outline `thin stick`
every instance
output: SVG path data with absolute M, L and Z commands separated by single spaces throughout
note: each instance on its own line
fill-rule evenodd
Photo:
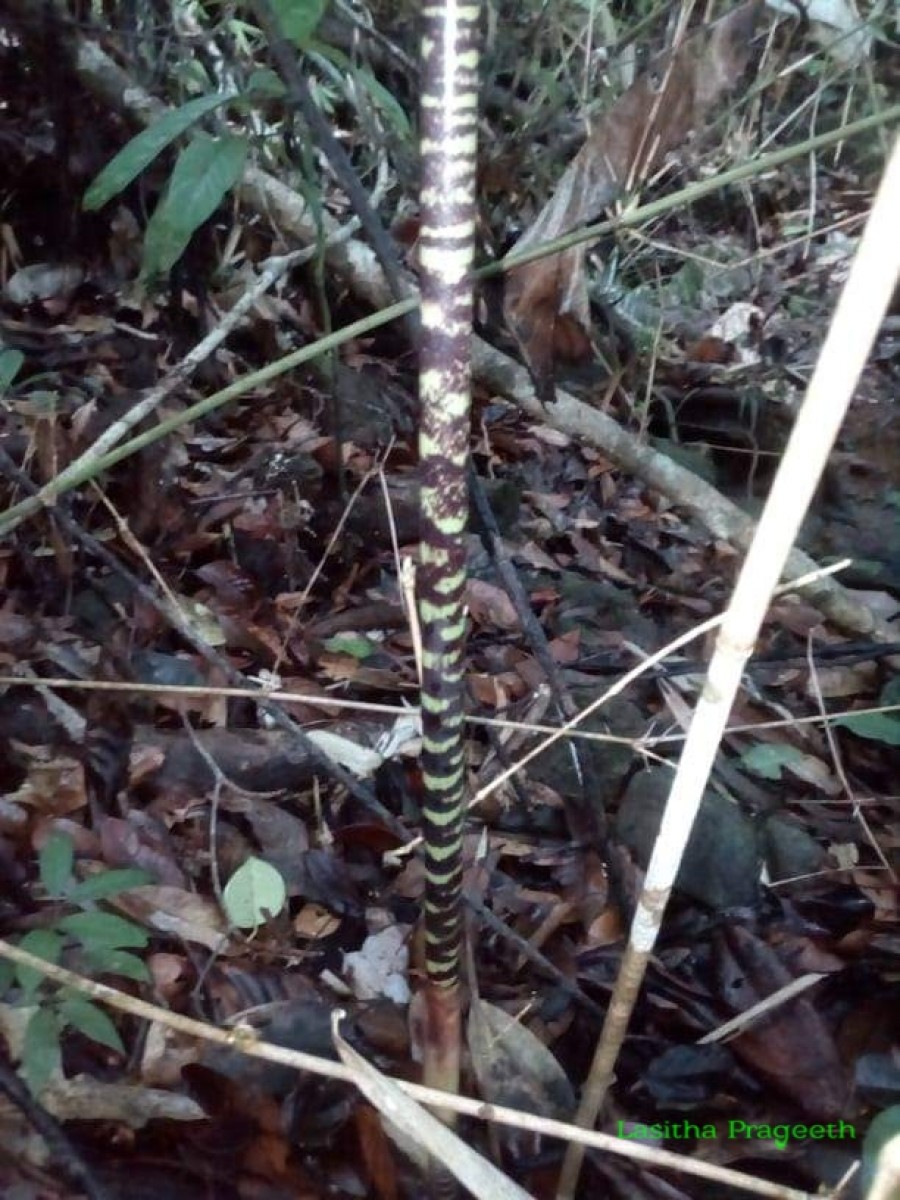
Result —
M 579 1129 L 558 1120 L 539 1117 L 515 1109 L 493 1105 L 395 1079 L 398 1086 L 410 1096 L 429 1106 L 452 1110 L 461 1114 L 566 1140 L 577 1139 L 586 1146 L 625 1157 L 647 1165 L 679 1171 L 733 1186 L 775 1200 L 816 1200 L 810 1193 L 761 1180 L 738 1172 L 609 1134 Z M 149 1021 L 156 1021 L 169 1028 L 262 1060 L 350 1083 L 355 1082 L 352 1073 L 340 1063 L 259 1040 L 255 1030 L 245 1026 L 223 1029 L 167 1010 L 46 961 L 13 944 L 0 940 L 0 958 L 33 968 L 52 981 L 80 992 L 105 1005 Z

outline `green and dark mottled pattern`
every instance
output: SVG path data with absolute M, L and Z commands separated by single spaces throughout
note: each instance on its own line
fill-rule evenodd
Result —
M 465 555 L 464 538 L 468 506 L 465 474 L 469 433 L 471 332 L 477 130 L 478 3 L 441 2 L 423 4 L 423 91 L 421 109 L 422 204 L 420 246 L 422 306 L 420 386 L 422 406 L 420 444 L 422 480 L 421 563 L 418 578 L 424 657 L 422 696 L 425 791 L 423 829 L 426 845 L 426 949 L 428 977 L 434 985 L 452 986 L 458 978 L 461 922 L 460 904 L 462 827 L 464 811 L 463 683 Z

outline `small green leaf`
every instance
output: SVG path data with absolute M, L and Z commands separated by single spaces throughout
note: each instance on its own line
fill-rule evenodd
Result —
M 124 1053 L 124 1048 L 115 1025 L 105 1012 L 84 996 L 73 994 L 63 999 L 57 1006 L 57 1010 L 64 1025 L 71 1026 L 90 1039 L 120 1053 Z
M 259 68 L 251 72 L 246 85 L 246 94 L 250 95 L 254 100 L 283 97 L 286 93 L 285 86 L 277 74 L 269 68 Z
M 56 898 L 66 896 L 73 877 L 74 847 L 71 839 L 62 833 L 54 832 L 43 845 L 39 853 L 39 872 L 41 881 L 49 896 Z
M 77 938 L 87 951 L 98 951 L 131 947 L 142 948 L 146 946 L 149 939 L 146 931 L 132 922 L 115 914 L 98 911 L 89 911 L 65 915 L 59 921 L 57 927 Z
M 783 744 L 760 743 L 741 754 L 741 762 L 744 767 L 765 779 L 776 780 L 780 778 L 783 767 L 802 759 L 803 755 L 796 747 Z
M 191 100 L 179 108 L 167 113 L 130 141 L 107 165 L 89 186 L 84 196 L 83 207 L 86 211 L 98 210 L 126 187 L 170 144 L 205 114 L 231 101 L 234 97 L 217 93 Z
M 98 974 L 117 975 L 131 979 L 137 982 L 147 982 L 151 979 L 149 970 L 142 960 L 126 950 L 102 948 L 92 948 L 86 951 Z
M 136 868 L 127 868 L 105 871 L 76 883 L 67 890 L 67 898 L 75 902 L 92 901 L 104 899 L 130 889 L 152 883 L 154 878 L 147 872 Z
M 26 933 L 19 941 L 20 948 L 52 964 L 57 964 L 61 957 L 64 941 L 56 931 L 47 929 L 37 929 Z M 32 967 L 16 963 L 16 977 L 22 990 L 24 1002 L 28 1003 L 32 1001 L 45 976 Z
M 356 70 L 356 75 L 369 93 L 373 100 L 395 132 L 405 141 L 411 138 L 412 131 L 408 116 L 391 92 L 380 83 L 370 71 L 361 68 Z
M 60 1023 L 56 1013 L 52 1008 L 45 1006 L 36 1010 L 30 1019 L 26 1028 L 23 1045 L 22 1066 L 26 1081 L 34 1094 L 38 1096 L 56 1072 L 61 1072 Z
M 360 661 L 372 656 L 374 649 L 372 642 L 363 636 L 350 634 L 334 636 L 325 640 L 323 644 L 325 649 L 333 653 L 343 654 Z
M 887 681 L 880 694 L 880 703 L 884 706 L 892 706 L 900 707 L 900 676 Z
M 187 96 L 206 96 L 215 85 L 202 63 L 196 57 L 184 57 L 173 63 L 169 77 L 170 83 L 178 85 L 179 92 Z
M 24 361 L 24 354 L 20 351 L 13 349 L 5 349 L 0 354 L 0 395 L 4 394 L 9 387 L 18 373 Z
M 305 47 L 315 30 L 325 10 L 327 0 L 271 0 L 279 31 L 283 37 L 301 47 Z
M 145 236 L 141 277 L 145 280 L 166 274 L 180 258 L 194 233 L 215 211 L 228 191 L 237 183 L 243 173 L 248 147 L 245 139 L 230 135 L 215 139 L 199 134 L 179 155 L 165 194 L 150 219 Z
M 257 857 L 251 857 L 233 874 L 223 891 L 223 899 L 226 912 L 231 922 L 240 928 L 254 928 L 281 911 L 286 901 L 286 888 L 282 876 L 272 865 Z
M 703 296 L 704 273 L 700 264 L 693 260 L 689 260 L 683 264 L 674 277 L 674 281 L 679 297 L 688 304 L 696 304 L 700 302 Z
M 351 74 L 361 90 L 368 91 L 373 101 L 395 132 L 405 141 L 409 139 L 412 131 L 408 116 L 397 100 L 375 77 L 368 69 L 358 67 L 349 56 L 339 49 L 322 42 L 314 38 L 307 48 L 311 52 L 331 62 L 344 74 Z
M 853 733 L 860 737 L 893 746 L 900 746 L 900 720 L 895 714 L 872 712 L 855 715 L 851 714 L 835 718 L 834 724 L 847 728 Z

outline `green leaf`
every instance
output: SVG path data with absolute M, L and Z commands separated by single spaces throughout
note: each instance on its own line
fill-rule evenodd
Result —
M 900 676 L 887 681 L 880 694 L 880 704 L 886 706 L 895 706 L 900 707 Z
M 57 927 L 77 938 L 85 949 L 90 952 L 129 947 L 142 948 L 146 946 L 149 939 L 146 931 L 132 922 L 115 914 L 98 911 L 88 911 L 66 915 L 60 919 Z
M 14 349 L 5 349 L 0 354 L 0 395 L 4 394 L 9 387 L 18 373 L 24 361 L 24 353 Z
M 169 79 L 172 84 L 177 84 L 179 92 L 187 96 L 206 96 L 215 87 L 215 83 L 201 62 L 196 57 L 183 57 L 172 65 Z
M 76 883 L 68 889 L 66 896 L 74 902 L 92 901 L 107 898 L 127 890 L 154 882 L 153 878 L 148 872 L 135 868 L 128 868 L 105 871 Z
M 88 949 L 86 952 L 98 973 L 117 975 L 131 979 L 137 982 L 148 982 L 151 978 L 149 970 L 142 960 L 128 951 L 102 947 Z
M 396 99 L 368 70 L 358 68 L 355 73 L 387 120 L 397 134 L 405 141 L 411 138 L 412 132 L 408 116 Z
M 308 47 L 309 51 L 319 55 L 334 64 L 343 74 L 351 74 L 361 89 L 367 91 L 376 105 L 397 134 L 405 141 L 411 137 L 411 127 L 408 116 L 396 99 L 371 73 L 368 69 L 358 67 L 349 56 L 339 49 L 314 39 Z
M 195 99 L 164 115 L 130 141 L 106 166 L 89 186 L 83 199 L 83 208 L 88 211 L 98 210 L 131 183 L 164 149 L 198 120 L 209 112 L 231 101 L 234 96 L 217 93 Z
M 231 135 L 216 139 L 199 134 L 179 155 L 165 194 L 153 214 L 146 230 L 141 277 L 145 280 L 166 274 L 179 259 L 196 231 L 215 211 L 228 191 L 237 183 L 243 173 L 248 149 L 245 139 Z
M 333 653 L 343 654 L 360 661 L 372 656 L 374 649 L 372 642 L 361 635 L 347 634 L 332 636 L 323 642 L 324 648 Z
M 277 74 L 271 68 L 260 68 L 251 72 L 246 85 L 246 94 L 257 100 L 283 97 L 286 93 L 285 86 Z
M 773 780 L 780 778 L 783 767 L 802 759 L 803 755 L 796 747 L 782 744 L 760 743 L 741 754 L 741 762 L 744 767 L 763 778 Z
M 36 1010 L 30 1019 L 26 1028 L 23 1045 L 22 1065 L 25 1078 L 32 1092 L 38 1096 L 56 1072 L 61 1072 L 60 1023 L 56 1013 L 52 1008 L 45 1006 Z
M 847 728 L 853 733 L 860 737 L 893 746 L 900 746 L 900 719 L 894 714 L 875 712 L 856 715 L 851 714 L 835 718 L 834 724 Z
M 284 38 L 302 47 L 306 46 L 321 19 L 327 4 L 327 0 L 271 0 L 272 9 L 277 21 L 279 31 Z
M 125 1053 L 124 1048 L 115 1025 L 106 1013 L 86 997 L 74 994 L 63 999 L 56 1007 L 63 1024 L 73 1027 L 90 1039 L 120 1053 Z
M 286 900 L 286 888 L 282 876 L 272 865 L 257 857 L 251 857 L 233 874 L 223 892 L 223 900 L 227 915 L 232 923 L 240 928 L 254 928 L 282 910 Z
M 73 877 L 74 847 L 71 839 L 62 833 L 54 832 L 43 845 L 39 853 L 39 872 L 41 881 L 49 896 L 56 898 L 66 896 Z
M 46 929 L 37 929 L 27 933 L 19 941 L 20 948 L 50 963 L 57 964 L 61 958 L 64 942 L 63 938 L 54 930 Z M 23 998 L 27 1004 L 32 1001 L 45 976 L 32 967 L 16 963 L 15 973 L 23 994 Z
M 674 277 L 675 286 L 680 299 L 689 304 L 697 304 L 702 298 L 704 279 L 703 270 L 699 263 L 689 260 L 680 268 Z

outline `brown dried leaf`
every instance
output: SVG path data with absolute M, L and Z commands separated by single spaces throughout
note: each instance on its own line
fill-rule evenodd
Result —
M 96 826 L 105 863 L 112 867 L 136 867 L 147 871 L 159 883 L 183 889 L 187 883 L 185 875 L 176 861 L 172 844 L 164 827 L 154 821 L 145 813 L 133 812 L 128 820 L 104 816 L 99 817 Z
M 331 936 L 336 930 L 340 924 L 340 919 L 318 904 L 310 903 L 305 905 L 293 919 L 293 930 L 298 937 L 314 940 Z
M 7 795 L 7 800 L 26 808 L 32 808 L 38 813 L 59 815 L 75 811 L 83 807 L 86 802 L 83 770 L 80 763 L 48 747 L 32 747 L 17 744 L 17 749 L 23 760 L 27 760 L 27 776 L 16 790 Z
M 368 1180 L 374 1188 L 380 1200 L 397 1200 L 400 1194 L 394 1154 L 377 1112 L 370 1105 L 358 1105 L 353 1113 L 358 1137 L 359 1150 L 367 1168 Z
M 658 57 L 606 114 L 563 175 L 552 198 L 513 249 L 515 254 L 559 237 L 593 220 L 621 193 L 646 178 L 661 165 L 667 155 L 701 125 L 715 102 L 734 85 L 747 62 L 750 38 L 762 7 L 761 0 L 750 0 L 716 23 L 698 30 L 671 51 Z M 538 397 L 545 402 L 553 399 L 553 365 L 556 357 L 579 359 L 590 351 L 589 303 L 584 274 L 585 245 L 510 270 L 505 286 L 504 311 L 509 328 L 519 343 L 533 377 Z
M 240 799 L 239 809 L 250 825 L 262 851 L 262 857 L 279 871 L 285 881 L 289 895 L 298 895 L 305 874 L 299 862 L 309 848 L 309 837 L 305 823 L 283 806 L 254 795 L 244 794 Z
M 113 898 L 110 902 L 112 906 L 139 922 L 153 929 L 193 943 L 203 945 L 214 952 L 227 953 L 227 927 L 217 904 L 201 896 L 178 887 L 151 885 L 132 889 Z
M 502 588 L 478 579 L 469 579 L 466 589 L 466 603 L 472 620 L 480 625 L 491 625 L 504 630 L 514 630 L 519 628 L 520 622 L 514 606 L 506 593 Z
M 814 1118 L 835 1119 L 845 1113 L 848 1093 L 847 1080 L 832 1036 L 811 1000 L 801 995 L 785 1002 L 760 1018 L 728 1045 L 757 1074 L 766 1078 L 781 1092 L 796 1102 L 805 1113 Z M 724 999 L 733 1013 L 739 1014 L 791 983 L 793 977 L 770 947 L 742 926 L 730 926 L 718 940 L 717 971 Z

